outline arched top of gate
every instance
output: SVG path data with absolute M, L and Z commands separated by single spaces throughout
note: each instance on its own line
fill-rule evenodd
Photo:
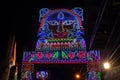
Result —
M 84 37 L 84 29 L 82 25 L 82 21 L 84 20 L 83 17 L 83 9 L 79 7 L 75 7 L 77 8 L 74 8 L 70 10 L 71 9 L 66 9 L 62 8 L 51 10 L 47 8 L 44 8 L 40 9 L 39 13 L 40 15 L 39 17 L 40 27 L 38 31 L 38 39 L 36 44 L 36 48 L 37 50 L 42 48 L 43 47 L 53 45 L 60 47 L 61 48 L 66 46 L 61 46 L 63 45 L 67 45 L 67 46 L 71 44 L 71 45 L 75 46 L 74 42 L 75 43 L 78 43 L 77 48 L 79 45 L 82 46 L 78 48 L 85 49 L 86 47 L 86 45 Z
M 44 8 L 40 9 L 39 14 L 40 29 L 41 27 L 43 31 L 44 30 L 48 28 L 46 28 L 49 24 L 53 26 L 58 25 L 62 24 L 60 25 L 64 26 L 68 25 L 67 26 L 73 23 L 75 25 L 73 26 L 77 28 L 75 29 L 83 29 L 82 22 L 84 20 L 83 15 L 83 9 L 79 7 L 77 7 L 70 10 L 71 9 L 65 9 L 63 8 L 51 10 L 47 8 Z

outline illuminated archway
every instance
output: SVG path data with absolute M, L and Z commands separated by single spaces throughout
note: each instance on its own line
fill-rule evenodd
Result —
M 91 80 L 92 73 L 93 69 L 94 68 L 94 72 L 97 72 L 96 67 L 89 67 L 91 64 L 89 64 L 87 63 L 99 62 L 100 58 L 100 54 L 98 50 L 96 50 L 86 51 L 86 42 L 84 38 L 84 29 L 82 23 L 83 19 L 84 21 L 83 14 L 83 9 L 78 7 L 71 10 L 67 9 L 61 9 L 49 10 L 48 8 L 44 8 L 40 10 L 40 18 L 39 16 L 40 25 L 37 38 L 35 51 L 25 51 L 23 57 L 23 65 L 29 64 L 51 64 L 49 63 L 53 64 L 60 63 L 58 64 L 73 63 L 77 63 L 81 64 L 83 63 L 87 65 L 88 64 L 89 66 L 88 66 L 89 77 L 90 79 L 88 80 Z M 34 66 L 31 66 L 30 65 L 30 69 L 29 71 L 33 71 Z M 28 69 L 24 67 L 24 66 L 22 67 L 26 69 Z M 23 69 L 24 71 L 22 72 L 25 72 L 26 71 Z M 32 70 L 31 68 L 32 67 Z M 29 70 L 26 70 L 27 71 Z M 97 74 L 96 75 L 97 77 Z

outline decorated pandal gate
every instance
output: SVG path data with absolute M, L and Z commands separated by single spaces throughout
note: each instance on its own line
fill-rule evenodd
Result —
M 42 8 L 39 13 L 40 14 L 39 17 L 40 26 L 38 32 L 36 46 L 35 51 L 24 51 L 23 56 L 22 63 L 21 76 L 21 80 L 47 80 L 48 72 L 44 71 L 40 71 L 36 72 L 35 77 L 33 78 L 35 67 L 34 65 L 39 64 L 45 64 L 43 65 L 52 64 L 77 64 L 81 65 L 86 64 L 87 66 L 87 80 L 101 80 L 101 76 L 99 64 L 100 58 L 100 53 L 98 50 L 94 50 L 86 51 L 86 45 L 84 33 L 84 29 L 82 23 L 83 20 L 84 22 L 83 13 L 83 9 L 79 7 L 77 7 L 70 10 L 68 9 L 59 9 L 51 10 L 47 8 Z

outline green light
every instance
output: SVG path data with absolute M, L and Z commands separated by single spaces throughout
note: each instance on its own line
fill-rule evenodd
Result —
M 53 56 L 54 59 L 58 58 L 58 52 L 57 50 Z
M 100 80 L 101 78 L 101 73 L 99 72 L 98 71 L 97 75 Z
M 89 60 L 93 61 L 93 58 L 89 58 Z
M 68 59 L 68 56 L 64 53 L 66 52 L 62 51 L 62 58 L 64 58 Z

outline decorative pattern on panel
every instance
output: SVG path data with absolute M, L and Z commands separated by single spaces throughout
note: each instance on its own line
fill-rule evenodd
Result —
M 23 62 L 26 63 L 26 62 L 29 63 L 40 63 L 38 64 L 43 63 L 86 63 L 90 62 L 99 61 L 100 59 L 100 55 L 99 57 L 100 53 L 100 52 L 96 50 L 87 52 L 81 51 L 70 51 L 72 50 L 68 51 L 62 50 L 64 51 L 42 51 L 34 52 L 36 51 L 28 52 L 24 52 Z

